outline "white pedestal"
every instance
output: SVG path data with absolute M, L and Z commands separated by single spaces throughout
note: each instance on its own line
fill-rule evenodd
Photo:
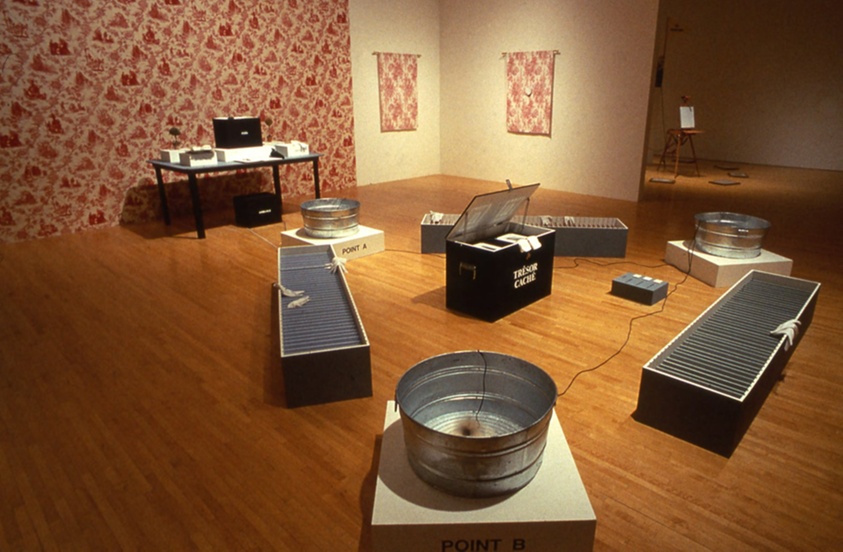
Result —
M 315 238 L 307 234 L 304 228 L 289 230 L 281 232 L 282 246 L 319 245 L 333 245 L 337 255 L 350 260 L 380 252 L 384 250 L 384 231 L 360 225 L 357 233 L 346 237 L 334 238 Z
M 596 518 L 555 412 L 550 423 L 541 467 L 533 480 L 514 494 L 498 497 L 476 499 L 453 496 L 436 489 L 419 479 L 408 463 L 400 418 L 393 401 L 388 401 L 378 471 L 372 521 L 372 533 L 375 552 L 412 552 L 503 551 L 522 550 L 531 552 L 592 550 L 596 526 Z
M 787 258 L 762 249 L 759 256 L 747 259 L 734 259 L 716 256 L 695 250 L 690 252 L 690 275 L 715 288 L 732 286 L 746 274 L 753 270 L 757 270 L 787 276 L 791 273 L 793 261 Z M 683 271 L 687 271 L 689 266 L 689 247 L 691 242 L 680 241 L 668 241 L 665 256 L 665 261 Z

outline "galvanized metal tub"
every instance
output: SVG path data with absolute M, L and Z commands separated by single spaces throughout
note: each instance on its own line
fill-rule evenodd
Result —
M 323 198 L 304 202 L 300 206 L 305 232 L 312 237 L 319 238 L 338 238 L 353 235 L 359 231 L 358 217 L 360 204 L 357 200 L 336 198 Z
M 539 470 L 546 442 L 548 428 L 557 396 L 557 388 L 550 376 L 533 364 L 509 355 L 485 351 L 463 351 L 432 357 L 410 368 L 397 383 L 395 403 L 399 406 L 408 460 L 415 473 L 425 482 L 450 494 L 467 497 L 488 497 L 511 493 L 527 485 Z
M 763 239 L 770 226 L 769 222 L 763 219 L 749 215 L 727 212 L 709 212 L 695 215 L 697 226 L 695 241 L 697 249 L 709 254 L 722 257 L 743 259 L 760 256 Z

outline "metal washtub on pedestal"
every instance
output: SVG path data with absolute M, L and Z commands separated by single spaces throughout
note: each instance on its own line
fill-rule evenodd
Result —
M 732 454 L 774 385 L 811 322 L 820 286 L 818 283 L 759 271 L 750 271 L 643 367 L 637 409 L 633 415 L 636 420 L 725 456 Z M 797 321 L 792 343 L 784 336 L 770 334 L 782 324 Z
M 361 203 L 353 199 L 331 198 L 321 198 L 303 202 L 300 208 L 305 232 L 312 237 L 325 239 L 345 237 L 356 234 L 359 230 L 358 217 Z
M 288 290 L 303 292 L 301 296 L 287 298 L 279 287 L 278 295 L 281 360 L 287 406 L 292 407 L 372 396 L 372 391 L 369 343 L 344 275 L 339 269 L 333 272 L 329 269 L 336 255 L 332 246 L 315 245 L 279 248 L 278 253 L 279 285 Z M 291 308 L 290 303 L 301 300 L 304 296 L 309 299 L 300 306 Z
M 726 212 L 709 212 L 695 215 L 696 227 L 695 245 L 700 250 L 706 253 L 724 258 L 743 259 L 753 258 L 761 255 L 763 238 L 771 224 L 763 219 L 745 214 Z
M 461 351 L 431 357 L 410 368 L 401 378 L 396 388 L 396 404 L 400 410 L 408 461 L 421 480 L 449 494 L 475 498 L 495 496 L 511 493 L 527 485 L 540 468 L 549 424 L 557 396 L 556 384 L 542 369 L 518 357 L 487 351 Z

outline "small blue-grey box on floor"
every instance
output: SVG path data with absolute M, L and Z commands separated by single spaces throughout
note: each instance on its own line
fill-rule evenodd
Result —
M 611 294 L 640 303 L 652 305 L 666 298 L 668 287 L 667 282 L 638 274 L 627 273 L 614 279 L 612 284 Z

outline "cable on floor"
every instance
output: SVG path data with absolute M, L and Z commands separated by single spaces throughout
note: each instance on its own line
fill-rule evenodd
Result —
M 248 228 L 249 232 L 250 232 L 276 249 L 280 248 L 281 246 L 282 245 L 278 244 L 277 245 L 267 238 L 258 233 L 252 228 Z
M 564 390 L 558 393 L 558 397 L 564 396 L 572 386 L 579 376 L 583 374 L 595 371 L 604 366 L 621 354 L 628 344 L 631 338 L 633 327 L 635 321 L 659 314 L 663 312 L 671 295 L 676 292 L 678 288 L 686 282 L 691 272 L 691 266 L 696 239 L 696 234 L 699 229 L 698 224 L 695 233 L 695 237 L 688 249 L 688 267 L 686 271 L 678 267 L 675 268 L 685 275 L 673 288 L 662 301 L 659 309 L 654 311 L 633 317 L 629 320 L 626 337 L 621 346 L 605 359 L 596 365 L 579 371 L 573 376 Z M 571 267 L 558 267 L 563 269 L 570 268 L 575 268 L 580 265 L 576 262 L 581 260 L 591 262 L 600 266 L 607 266 L 626 263 L 649 268 L 656 268 L 668 265 L 666 263 L 650 266 L 635 262 L 622 261 L 607 263 L 599 263 L 585 259 L 574 259 L 575 265 Z
M 578 268 L 581 262 L 587 262 L 598 266 L 605 267 L 624 264 L 629 264 L 646 268 L 660 268 L 668 265 L 668 263 L 662 263 L 654 265 L 648 265 L 633 261 L 622 260 L 602 263 L 588 258 L 580 258 L 578 257 L 573 259 L 574 265 L 570 266 L 554 266 L 554 269 L 571 269 Z

